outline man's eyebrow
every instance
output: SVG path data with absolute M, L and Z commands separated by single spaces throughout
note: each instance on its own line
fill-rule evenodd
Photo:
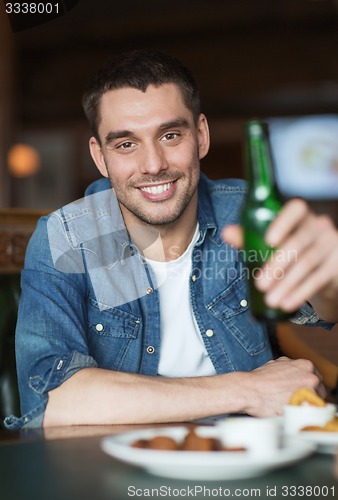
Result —
M 111 131 L 106 135 L 105 140 L 105 145 L 107 145 L 109 144 L 116 139 L 119 139 L 127 137 L 133 135 L 133 133 L 129 130 L 119 130 L 117 131 Z
M 188 128 L 189 124 L 187 119 L 183 118 L 179 118 L 177 119 L 171 120 L 163 123 L 160 125 L 159 130 L 167 130 L 173 128 Z
M 176 119 L 170 120 L 169 121 L 161 123 L 159 127 L 160 131 L 168 130 L 174 128 L 188 128 L 189 124 L 187 119 L 183 118 Z M 127 130 L 122 130 L 112 131 L 108 132 L 105 138 L 105 145 L 107 145 L 114 141 L 114 140 L 133 136 L 134 135 L 132 131 L 125 129 Z

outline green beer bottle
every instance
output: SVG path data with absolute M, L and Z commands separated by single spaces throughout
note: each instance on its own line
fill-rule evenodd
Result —
M 252 314 L 259 320 L 265 322 L 273 322 L 284 321 L 291 315 L 279 309 L 274 309 L 267 306 L 264 301 L 264 296 L 255 286 L 253 278 L 259 276 L 261 267 L 267 260 L 273 256 L 274 249 L 265 243 L 265 234 L 268 227 L 278 214 L 282 206 L 282 201 L 276 186 L 269 140 L 268 127 L 266 123 L 258 121 L 250 121 L 246 126 L 246 143 L 245 154 L 246 174 L 248 182 L 248 190 L 247 197 L 242 210 L 241 222 L 244 233 L 244 254 L 249 273 L 249 284 Z

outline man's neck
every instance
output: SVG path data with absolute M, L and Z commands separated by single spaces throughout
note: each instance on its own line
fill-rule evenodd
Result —
M 151 247 L 150 246 L 144 254 L 144 256 L 152 260 L 170 261 L 179 258 L 185 251 L 191 242 L 196 230 L 197 218 L 194 218 L 194 220 L 184 226 L 181 231 L 178 231 L 176 227 L 174 231 L 168 230 L 159 230 L 159 247 L 161 244 L 162 250 L 162 259 L 160 253 Z

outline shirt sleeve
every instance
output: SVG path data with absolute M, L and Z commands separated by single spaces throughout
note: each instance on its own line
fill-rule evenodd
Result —
M 48 392 L 56 388 L 79 370 L 89 367 L 97 367 L 96 361 L 89 355 L 86 334 L 87 330 L 86 279 L 79 257 L 79 250 L 73 255 L 65 234 L 60 223 L 58 238 L 59 246 L 65 248 L 65 252 L 72 261 L 68 272 L 62 272 L 54 266 L 50 248 L 47 227 L 47 218 L 41 218 L 27 248 L 25 266 L 21 278 L 22 291 L 20 300 L 16 333 L 16 358 L 22 417 L 11 416 L 4 420 L 5 426 L 12 429 L 41 426 L 48 399 Z
M 331 330 L 336 323 L 330 323 L 321 319 L 320 318 L 310 304 L 306 302 L 299 310 L 295 316 L 291 318 L 290 322 L 297 324 L 307 326 L 322 327 L 327 330 Z

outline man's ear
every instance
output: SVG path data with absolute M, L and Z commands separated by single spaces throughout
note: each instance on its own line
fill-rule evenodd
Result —
M 197 125 L 198 140 L 199 148 L 199 159 L 200 159 L 204 158 L 207 154 L 209 150 L 210 143 L 210 139 L 209 128 L 207 120 L 204 114 L 200 114 Z
M 89 145 L 90 153 L 95 164 L 102 176 L 106 177 L 107 178 L 108 177 L 108 173 L 104 157 L 103 155 L 101 146 L 95 137 L 91 137 L 89 140 Z

